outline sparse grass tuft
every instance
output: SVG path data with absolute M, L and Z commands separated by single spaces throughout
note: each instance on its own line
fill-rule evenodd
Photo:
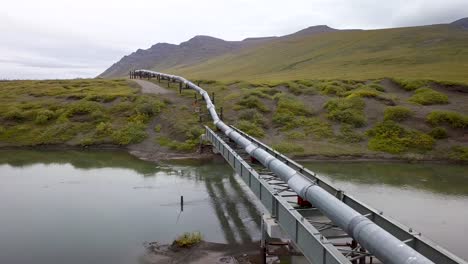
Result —
M 174 240 L 173 245 L 177 245 L 179 247 L 185 248 L 189 248 L 201 242 L 202 240 L 202 236 L 200 232 L 193 232 L 191 233 L 187 232 L 178 237 Z
M 409 101 L 417 104 L 426 105 L 443 104 L 447 104 L 449 103 L 447 95 L 425 87 L 426 88 L 421 88 L 417 89 L 412 97 L 410 97 Z

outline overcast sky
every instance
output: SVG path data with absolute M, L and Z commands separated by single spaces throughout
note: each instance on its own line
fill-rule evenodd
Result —
M 163 0 L 73 0 L 15 0 L 2 2 L 0 12 L 0 79 L 17 79 L 95 77 L 123 56 L 139 48 L 145 49 L 158 42 L 180 43 L 196 35 L 208 35 L 230 40 L 240 40 L 247 37 L 282 35 L 294 32 L 309 26 L 325 24 L 338 29 L 356 28 L 369 29 L 447 23 L 468 16 L 468 0 L 334 0 Z

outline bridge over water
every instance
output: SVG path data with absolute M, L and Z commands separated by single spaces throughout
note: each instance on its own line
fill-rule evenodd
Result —
M 208 111 L 216 127 L 216 131 L 206 127 L 205 139 L 212 143 L 214 151 L 222 155 L 264 206 L 270 215 L 262 220 L 263 230 L 271 235 L 276 232 L 275 226 L 279 225 L 281 232 L 285 232 L 310 263 L 393 263 L 418 264 L 427 263 L 468 264 L 467 262 L 456 256 L 414 230 L 394 220 L 328 183 L 306 168 L 238 129 L 223 122 L 216 112 L 216 108 L 207 92 L 197 85 L 179 76 L 146 70 L 138 70 L 130 73 L 130 78 L 154 78 L 179 83 L 180 89 L 192 89 L 199 93 L 206 103 Z

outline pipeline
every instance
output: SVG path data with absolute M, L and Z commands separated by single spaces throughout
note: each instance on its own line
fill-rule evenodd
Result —
M 380 227 L 321 188 L 308 178 L 279 160 L 258 146 L 247 139 L 224 123 L 219 117 L 208 93 L 200 87 L 182 77 L 146 70 L 136 70 L 133 74 L 143 74 L 163 77 L 169 80 L 177 81 L 198 92 L 205 100 L 209 112 L 216 127 L 240 146 L 252 157 L 253 157 L 287 183 L 289 187 L 293 190 L 301 197 L 312 203 L 316 207 L 335 224 L 341 228 L 349 235 L 380 260 L 384 263 L 395 264 L 432 264 L 434 263 Z

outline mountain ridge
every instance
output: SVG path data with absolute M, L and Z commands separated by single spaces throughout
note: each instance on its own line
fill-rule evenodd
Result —
M 409 31 L 413 32 L 406 38 L 401 38 L 397 34 L 395 38 L 401 39 L 401 43 L 394 43 L 394 45 L 410 45 L 409 40 L 418 41 L 410 37 L 412 33 L 417 35 L 421 32 L 426 32 L 420 37 L 427 38 L 423 42 L 427 45 L 438 45 L 447 44 L 445 40 L 457 39 L 459 34 L 464 36 L 468 25 L 468 18 L 463 18 L 448 24 L 432 25 L 415 27 L 369 30 L 349 29 L 343 30 L 332 28 L 326 25 L 311 26 L 288 35 L 246 38 L 240 41 L 227 41 L 219 38 L 203 35 L 198 35 L 177 45 L 168 43 L 158 43 L 145 50 L 140 49 L 124 57 L 102 73 L 99 77 L 110 78 L 126 76 L 130 70 L 144 68 L 162 71 L 169 70 L 177 72 L 181 69 L 191 69 L 198 70 L 205 65 L 214 66 L 213 62 L 225 59 L 224 64 L 215 64 L 217 68 L 223 68 L 232 62 L 225 58 L 234 58 L 242 56 L 247 64 L 248 60 L 246 54 L 252 56 L 273 45 L 282 46 L 277 51 L 264 56 L 278 56 L 278 54 L 286 52 L 291 54 L 286 59 L 297 57 L 291 64 L 285 65 L 275 70 L 286 71 L 299 70 L 311 62 L 322 61 L 335 55 L 327 53 L 327 45 L 317 47 L 323 50 L 322 54 L 315 58 L 308 55 L 312 50 L 302 47 L 303 54 L 290 49 L 294 45 L 298 45 L 302 42 L 317 42 L 325 38 L 331 38 L 329 45 L 345 45 L 338 43 L 348 40 L 351 44 L 357 42 L 365 42 L 367 37 L 387 31 L 390 35 L 398 31 L 404 32 Z M 365 56 L 375 56 L 369 52 L 373 50 L 386 49 L 396 49 L 383 43 L 377 45 L 373 43 L 361 43 L 365 47 L 375 45 L 360 58 L 364 61 L 370 59 Z M 404 61 L 405 54 L 395 54 L 399 59 L 386 59 L 396 61 Z M 434 39 L 428 30 L 432 30 L 442 36 Z M 413 45 L 413 53 L 419 56 L 419 47 Z M 423 61 L 433 61 L 429 58 L 419 58 Z M 197 77 L 209 77 L 204 75 L 192 74 Z M 361 38 L 352 39 L 352 35 L 361 36 Z M 257 74 L 268 74 L 263 71 Z M 382 38 L 388 38 L 383 33 Z M 278 43 L 286 43 L 289 45 L 282 45 Z M 198 72 L 207 72 L 206 69 Z M 185 70 L 178 73 L 187 73 Z M 393 42 L 389 38 L 387 42 Z

